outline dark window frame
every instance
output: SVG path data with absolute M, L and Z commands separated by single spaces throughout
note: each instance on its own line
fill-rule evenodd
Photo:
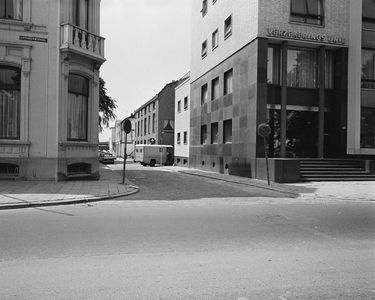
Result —
M 300 23 L 304 24 L 320 26 L 324 26 L 324 10 L 325 0 L 291 0 L 290 5 L 290 21 L 294 23 Z

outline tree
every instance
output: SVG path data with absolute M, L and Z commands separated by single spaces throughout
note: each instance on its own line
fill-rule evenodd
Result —
M 102 132 L 104 126 L 108 127 L 110 121 L 115 119 L 117 115 L 113 114 L 117 107 L 116 100 L 107 95 L 107 90 L 105 87 L 105 81 L 101 78 L 100 77 L 99 102 L 99 132 Z

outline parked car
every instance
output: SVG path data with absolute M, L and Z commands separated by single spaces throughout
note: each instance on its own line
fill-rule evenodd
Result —
M 116 157 L 111 153 L 110 152 L 101 150 L 100 152 L 99 150 L 99 162 L 104 164 L 108 164 L 110 163 L 114 164 L 114 162 L 116 159 Z

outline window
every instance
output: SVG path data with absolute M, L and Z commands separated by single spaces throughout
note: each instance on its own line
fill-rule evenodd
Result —
M 361 68 L 362 72 L 361 79 L 361 86 L 362 88 L 375 89 L 375 50 L 363 49 L 362 48 L 361 62 L 362 66 Z
M 140 130 L 141 128 L 140 132 L 140 136 L 142 136 L 143 120 L 141 120 L 141 126 Z
M 3 0 L 1 1 L 0 2 L 0 19 L 8 19 L 22 21 L 23 19 L 23 0 Z
M 211 126 L 211 144 L 217 144 L 219 141 L 218 124 L 219 123 L 212 123 Z
M 360 142 L 361 148 L 375 148 L 375 107 L 362 107 L 361 110 L 361 127 L 360 131 L 361 133 L 360 138 Z
M 334 59 L 333 52 L 331 51 L 326 51 L 326 56 L 325 75 L 325 88 L 329 89 L 333 89 L 334 87 Z
M 224 39 L 228 38 L 232 33 L 232 16 L 230 16 L 225 20 L 224 25 Z
M 219 77 L 216 77 L 216 78 L 212 80 L 211 85 L 211 100 L 214 100 L 218 98 L 219 96 Z
M 67 114 L 68 118 L 67 123 L 68 127 L 67 134 L 67 139 L 80 141 L 87 140 L 87 133 L 88 111 L 89 84 L 89 80 L 87 78 L 77 75 L 73 74 L 69 74 L 68 85 L 68 107 Z
M 180 145 L 181 143 L 181 134 L 179 133 L 177 133 L 177 144 Z
M 225 120 L 223 123 L 223 139 L 224 143 L 232 143 L 232 120 Z
M 213 0 L 212 2 L 214 5 L 217 1 L 218 0 Z
M 218 29 L 216 29 L 212 34 L 212 50 L 214 50 L 217 46 L 218 48 L 219 40 Z
M 148 134 L 147 133 L 147 118 L 145 118 L 144 121 L 144 135 Z
M 202 59 L 206 57 L 207 55 L 207 40 L 206 40 L 202 43 L 202 47 L 201 54 Z
M 151 130 L 151 116 L 148 116 L 148 134 L 152 133 L 150 132 Z
M 72 0 L 72 4 L 73 8 L 72 10 L 73 16 L 73 21 L 72 19 L 73 24 L 85 30 L 89 30 L 89 0 Z
M 225 95 L 229 94 L 233 92 L 233 69 L 230 70 L 224 73 L 224 95 Z
M 279 47 L 275 46 L 269 46 L 268 51 L 268 56 L 267 77 L 267 83 L 270 84 L 279 84 L 280 82 L 279 77 L 280 79 L 280 72 L 279 74 L 280 66 L 280 52 Z
M 202 125 L 201 128 L 201 144 L 207 144 L 207 125 Z
M 303 23 L 315 25 L 323 25 L 324 14 L 323 5 L 323 0 L 291 0 L 291 16 L 290 20 L 293 22 Z
M 207 102 L 208 98 L 208 86 L 209 85 L 205 84 L 201 87 L 201 104 L 205 104 L 203 103 Z
M 177 107 L 178 114 L 179 113 L 181 112 L 181 102 L 179 99 Z
M 21 73 L 20 69 L 11 67 L 4 66 L 0 66 L 0 139 L 20 139 L 20 110 L 21 92 L 20 88 L 21 84 Z
M 156 103 L 154 102 L 153 102 L 153 109 L 154 111 L 156 107 Z
M 184 133 L 183 140 L 185 146 L 187 143 L 187 131 L 185 131 Z
M 375 2 L 372 0 L 363 0 L 362 3 L 362 15 L 363 19 L 370 21 L 375 21 Z
M 316 51 L 312 49 L 288 49 L 287 58 L 287 85 L 291 87 L 310 88 L 317 88 L 317 66 Z
M 184 100 L 184 110 L 187 110 L 188 108 L 188 97 L 185 97 Z
M 156 123 L 156 116 L 154 112 L 152 119 L 153 118 L 152 132 L 155 133 Z
M 202 17 L 204 17 L 208 10 L 207 0 L 203 0 L 202 3 L 202 10 L 201 8 Z

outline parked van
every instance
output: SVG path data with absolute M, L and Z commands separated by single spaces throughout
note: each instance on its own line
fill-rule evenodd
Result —
M 137 144 L 135 148 L 135 155 L 134 162 L 140 162 L 144 166 L 146 165 L 155 166 L 155 164 L 172 165 L 174 160 L 173 155 L 173 146 L 169 145 L 161 145 L 141 144 Z

